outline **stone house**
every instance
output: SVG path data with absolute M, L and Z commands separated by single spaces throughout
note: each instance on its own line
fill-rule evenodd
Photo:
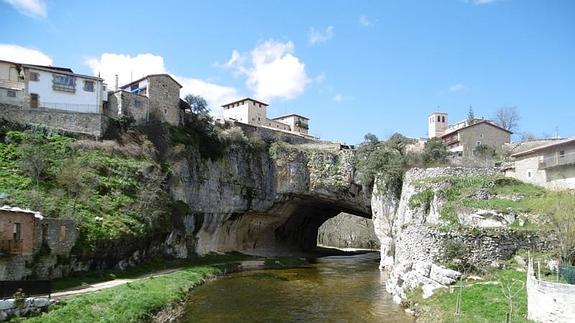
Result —
M 533 147 L 527 143 L 521 144 L 514 148 L 511 153 L 511 162 L 506 165 L 505 170 L 506 175 L 520 180 L 526 182 L 550 188 L 561 189 L 575 189 L 575 137 L 561 139 L 541 142 Z M 528 149 L 522 149 L 522 146 L 528 146 Z
M 180 90 L 182 87 L 174 78 L 167 74 L 152 74 L 122 86 L 116 91 L 110 93 L 107 107 L 105 112 L 109 117 L 127 116 L 131 117 L 135 120 L 136 124 L 146 124 L 154 121 L 165 122 L 175 125 L 180 125 L 182 110 L 180 107 Z
M 245 98 L 240 100 L 229 103 L 221 106 L 224 108 L 223 115 L 225 120 L 231 120 L 255 126 L 274 129 L 280 131 L 285 131 L 304 136 L 312 137 L 308 135 L 309 126 L 308 123 L 309 119 L 303 116 L 295 114 L 288 115 L 271 119 L 268 119 L 267 114 L 267 110 L 268 104 L 249 98 Z
M 464 120 L 452 125 L 448 125 L 448 114 L 441 112 L 433 112 L 428 118 L 428 134 L 429 138 L 439 137 L 451 152 L 455 153 L 463 157 L 469 157 L 474 155 L 475 148 L 480 145 L 484 145 L 499 149 L 505 144 L 510 142 L 512 132 L 499 126 L 490 120 L 482 119 Z
M 0 208 L 0 255 L 9 257 L 16 255 L 24 256 L 37 254 L 43 247 L 48 249 L 51 255 L 68 255 L 76 241 L 78 234 L 74 221 L 66 219 L 48 218 L 44 218 L 41 213 L 15 207 L 4 206 Z

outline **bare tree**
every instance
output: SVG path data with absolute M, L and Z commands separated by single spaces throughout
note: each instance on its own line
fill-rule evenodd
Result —
M 502 278 L 500 282 L 501 290 L 508 302 L 508 312 L 506 313 L 506 317 L 505 322 L 510 322 L 512 317 L 513 309 L 513 303 L 519 294 L 525 287 L 525 283 L 520 280 L 512 278 L 510 279 L 506 279 Z
M 496 123 L 503 128 L 511 131 L 515 131 L 518 125 L 518 122 L 520 118 L 516 107 L 501 107 L 497 109 L 494 119 Z
M 575 197 L 572 193 L 562 192 L 558 198 L 555 207 L 554 207 L 550 218 L 552 226 L 558 238 L 559 250 L 561 254 L 562 261 L 569 264 L 575 263 L 575 216 L 573 216 L 573 211 L 575 208 Z

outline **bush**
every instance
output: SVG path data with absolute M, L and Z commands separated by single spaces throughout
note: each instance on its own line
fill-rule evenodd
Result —
M 424 150 L 422 155 L 422 159 L 424 163 L 424 165 L 429 166 L 439 166 L 447 164 L 447 157 L 449 153 L 446 146 L 445 146 L 440 138 L 433 138 L 424 143 Z

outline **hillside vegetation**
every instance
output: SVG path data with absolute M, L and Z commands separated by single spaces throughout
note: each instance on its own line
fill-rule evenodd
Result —
M 167 174 L 153 158 L 154 150 L 150 143 L 134 135 L 132 139 L 141 142 L 121 144 L 112 141 L 104 142 L 85 141 L 37 130 L 15 131 L 11 125 L 3 125 L 0 129 L 0 203 L 40 211 L 47 217 L 58 217 L 76 220 L 80 233 L 79 246 L 84 250 L 93 250 L 99 240 L 113 240 L 138 235 L 152 234 L 155 228 L 162 226 L 162 221 L 174 206 L 162 188 Z

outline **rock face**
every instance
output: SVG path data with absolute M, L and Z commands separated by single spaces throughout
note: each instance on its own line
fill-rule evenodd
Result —
M 449 183 L 440 180 L 434 181 L 429 179 L 444 177 L 493 176 L 499 174 L 495 168 L 471 168 L 450 167 L 446 168 L 411 169 L 405 175 L 400 199 L 389 192 L 379 189 L 383 185 L 376 185 L 372 197 L 372 206 L 375 229 L 381 244 L 381 260 L 380 267 L 389 271 L 389 277 L 386 283 L 387 289 L 397 302 L 406 297 L 406 292 L 417 287 L 422 287 L 424 297 L 431 295 L 435 289 L 444 287 L 455 282 L 462 274 L 441 265 L 454 261 L 454 258 L 461 258 L 473 266 L 488 265 L 499 260 L 511 258 L 518 249 L 524 247 L 537 250 L 545 249 L 547 244 L 534 234 L 506 228 L 514 219 L 513 215 L 501 215 L 487 210 L 470 210 L 456 214 L 460 226 L 452 227 L 442 227 L 441 210 L 445 202 L 442 197 L 441 190 L 448 188 Z M 479 198 L 490 198 L 483 192 L 479 192 Z
M 321 225 L 318 231 L 317 243 L 326 246 L 345 248 L 379 249 L 379 241 L 375 234 L 374 228 L 372 220 L 345 213 L 340 214 L 328 220 Z
M 176 233 L 182 237 L 186 250 L 181 247 L 178 253 L 182 254 L 236 251 L 278 253 L 309 249 L 316 247 L 317 231 L 320 225 L 328 219 L 342 212 L 348 212 L 366 218 L 371 218 L 370 200 L 371 192 L 356 181 L 352 151 L 329 148 L 298 149 L 291 146 L 276 143 L 268 150 L 249 150 L 237 145 L 230 146 L 221 158 L 213 159 L 203 158 L 195 147 L 175 147 L 171 152 L 173 179 L 169 186 L 174 199 L 186 202 L 191 209 L 180 232 Z

